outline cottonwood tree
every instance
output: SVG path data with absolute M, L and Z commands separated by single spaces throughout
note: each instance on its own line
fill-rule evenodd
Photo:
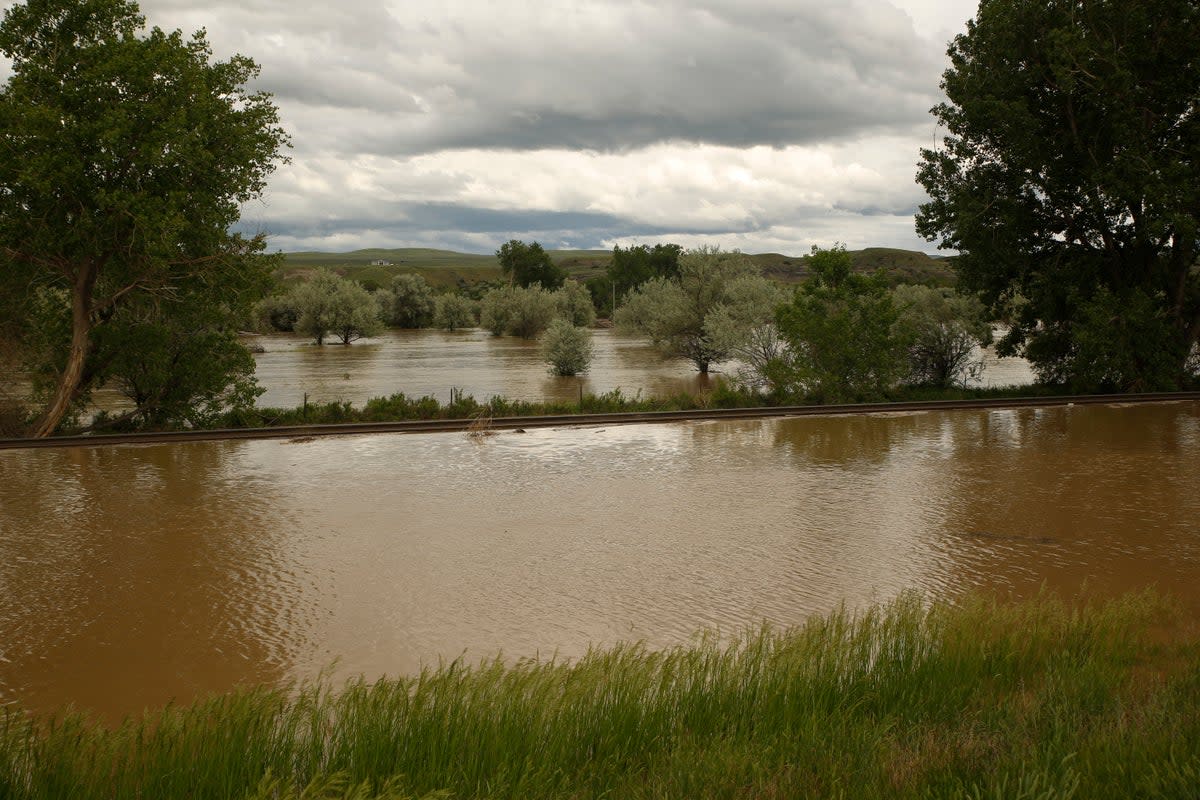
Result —
M 527 287 L 537 284 L 548 290 L 556 289 L 562 285 L 567 275 L 566 271 L 555 264 L 547 253 L 537 241 L 530 244 L 514 239 L 501 246 L 496 253 L 503 274 L 514 284 L 521 287 Z
M 917 215 L 917 230 L 928 239 L 961 252 L 955 263 L 962 287 L 979 293 L 996 318 L 1011 317 L 1012 327 L 997 349 L 1004 355 L 1023 351 L 1042 380 L 1088 389 L 1103 387 L 1132 390 L 1176 387 L 1187 380 L 1200 331 L 1200 114 L 1196 109 L 1200 90 L 1200 5 L 1194 0 L 1140 0 L 1136 2 L 1080 2 L 1073 0 L 984 0 L 966 32 L 953 39 L 942 84 L 948 100 L 932 110 L 947 132 L 941 147 L 922 150 L 918 179 L 932 198 Z
M 202 30 L 189 38 L 155 28 L 146 33 L 136 4 L 122 0 L 32 0 L 8 8 L 0 25 L 0 53 L 12 60 L 12 74 L 0 92 L 0 292 L 12 297 L 24 315 L 37 295 L 63 333 L 46 360 L 34 366 L 44 388 L 42 408 L 29 434 L 48 436 L 104 372 L 104 361 L 112 357 L 97 350 L 97 331 L 115 321 L 123 305 L 154 296 L 165 312 L 195 287 L 223 286 L 232 295 L 256 290 L 270 266 L 259 259 L 265 245 L 261 237 L 249 239 L 230 233 L 241 204 L 259 195 L 288 140 L 269 95 L 246 88 L 259 69 L 244 55 L 214 62 Z
M 776 311 L 776 323 L 789 348 L 786 362 L 776 366 L 775 381 L 791 394 L 811 396 L 823 401 L 841 402 L 876 399 L 904 376 L 907 343 L 897 332 L 898 313 L 882 273 L 866 276 L 852 273 L 852 259 L 842 245 L 826 250 L 815 247 L 808 261 L 811 277 L 795 293 L 790 303 L 782 306 Z

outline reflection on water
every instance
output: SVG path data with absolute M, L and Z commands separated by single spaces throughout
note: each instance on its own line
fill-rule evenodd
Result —
M 641 638 L 656 646 L 685 640 L 701 625 L 732 629 L 764 619 L 788 625 L 844 602 L 852 606 L 887 598 L 909 586 L 949 599 L 975 587 L 1026 596 L 1042 585 L 1074 594 L 1084 584 L 1104 593 L 1155 583 L 1200 610 L 1200 403 L 1145 406 L 966 411 L 530 431 L 474 441 L 460 434 L 350 437 L 295 443 L 272 441 L 0 453 L 0 698 L 44 710 L 69 701 L 112 715 L 236 683 L 310 676 L 335 660 L 337 676 L 407 672 L 457 655 L 579 655 L 589 643 Z
M 620 388 L 624 393 L 654 396 L 682 391 L 700 391 L 711 386 L 710 380 L 697 374 L 688 361 L 664 358 L 646 341 L 622 337 L 609 330 L 594 330 L 595 356 L 587 375 L 569 378 L 551 376 L 541 357 L 539 342 L 511 337 L 494 337 L 484 331 L 397 330 L 347 347 L 335 346 L 314 347 L 303 337 L 284 335 L 255 337 L 267 350 L 257 358 L 256 377 L 267 390 L 258 405 L 290 407 L 301 404 L 307 391 L 310 401 L 342 400 L 360 404 L 371 398 L 401 392 L 411 396 L 431 395 L 445 402 L 454 388 L 482 400 L 496 395 L 525 400 L 577 400 L 580 391 L 598 394 Z
M 679 392 L 702 393 L 712 390 L 716 376 L 701 376 L 686 359 L 666 359 L 645 340 L 621 336 L 611 329 L 594 330 L 595 357 L 587 374 L 569 378 L 551 376 L 541 358 L 538 342 L 511 337 L 494 337 L 485 331 L 391 330 L 377 338 L 361 340 L 350 346 L 333 345 L 313 346 L 309 338 L 289 333 L 252 337 L 266 351 L 256 355 L 256 378 L 266 391 L 258 400 L 259 406 L 291 408 L 303 404 L 306 393 L 310 402 L 347 401 L 359 406 L 371 398 L 402 392 L 414 398 L 429 394 L 446 403 L 453 388 L 482 400 L 498 395 L 526 401 L 572 401 L 584 393 L 602 394 L 619 388 L 625 395 L 666 396 Z M 1025 385 L 1034 379 L 1027 362 L 1018 358 L 997 359 L 990 350 L 979 354 L 986 366 L 981 382 L 984 386 Z M 94 406 L 110 410 L 125 407 L 128 402 L 114 389 L 101 389 L 94 393 Z M 717 365 L 714 370 L 736 371 L 736 365 Z

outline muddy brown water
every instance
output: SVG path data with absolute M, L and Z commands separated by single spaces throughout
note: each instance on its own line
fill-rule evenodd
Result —
M 256 378 L 265 391 L 258 399 L 258 406 L 291 408 L 303 404 L 306 394 L 310 402 L 347 401 L 359 406 L 371 398 L 403 392 L 412 397 L 429 395 L 447 403 L 453 388 L 482 401 L 497 395 L 527 401 L 573 401 L 581 392 L 599 394 L 619 389 L 627 396 L 661 397 L 680 392 L 699 394 L 712 390 L 718 376 L 736 372 L 737 364 L 714 365 L 713 375 L 701 376 L 687 360 L 664 358 L 648 341 L 601 328 L 593 331 L 595 353 L 590 369 L 584 375 L 568 378 L 551 376 L 541 357 L 539 342 L 512 337 L 494 337 L 480 329 L 450 332 L 435 330 L 395 330 L 348 345 L 313 346 L 309 338 L 291 333 L 246 337 L 245 342 L 261 346 L 265 352 L 256 355 Z M 986 368 L 981 380 L 984 385 L 1026 385 L 1034 379 L 1027 362 L 1019 358 L 999 359 L 989 350 L 978 353 Z M 94 393 L 94 406 L 111 410 L 127 407 L 128 401 L 111 387 Z
M 463 434 L 353 436 L 296 443 L 273 440 L 0 452 L 0 701 L 43 712 L 71 703 L 110 718 L 246 683 L 291 681 L 328 669 L 333 678 L 405 673 L 454 657 L 579 655 L 591 644 L 640 638 L 657 647 L 687 641 L 700 627 L 734 631 L 764 620 L 787 626 L 843 603 L 856 607 L 913 589 L 950 600 L 976 588 L 1022 598 L 1040 590 L 1110 594 L 1154 584 L 1200 611 L 1200 402 L 1151 405 L 964 411 L 540 430 L 472 439 Z

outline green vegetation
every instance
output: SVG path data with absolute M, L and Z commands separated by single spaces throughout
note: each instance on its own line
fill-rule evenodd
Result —
M 538 242 L 528 244 L 514 239 L 502 245 L 496 253 L 502 274 L 514 284 L 521 287 L 530 287 L 536 284 L 547 290 L 554 290 L 561 286 L 567 275 L 566 271 L 557 266 Z
M 26 371 L 34 377 L 34 402 L 40 409 L 28 433 L 46 437 L 86 401 L 90 388 L 101 383 L 115 354 L 105 346 L 145 337 L 147 328 L 106 335 L 118 326 L 181 325 L 167 320 L 186 305 L 210 304 L 226 311 L 221 319 L 206 321 L 205 332 L 230 331 L 263 293 L 273 262 L 263 258 L 264 240 L 229 234 L 241 204 L 260 195 L 287 139 L 269 96 L 246 88 L 259 71 L 253 61 L 240 55 L 214 63 L 202 30 L 189 38 L 155 28 L 143 34 L 145 22 L 134 3 L 121 0 L 42 0 L 10 6 L 0 24 L 0 53 L 12 62 L 12 73 L 0 91 L 0 313 L 7 334 L 34 338 L 24 349 Z M 168 348 L 151 371 L 189 371 L 191 363 L 171 363 L 166 359 L 196 357 L 194 349 Z
M 373 296 L 358 284 L 347 280 L 328 270 L 320 270 L 312 280 L 294 287 L 289 293 L 286 303 L 299 313 L 294 330 L 312 337 L 317 345 L 322 345 L 326 337 L 331 334 L 337 337 L 344 346 L 360 338 L 375 335 L 383 329 L 380 307 Z
M 587 328 L 575 325 L 570 321 L 560 317 L 551 324 L 542 337 L 541 348 L 543 360 L 551 366 L 552 373 L 559 376 L 573 376 L 586 371 L 590 365 L 593 354 L 592 334 Z
M 401 328 L 420 328 L 427 327 L 432 323 L 435 311 L 435 295 L 432 288 L 422 276 L 413 274 L 399 274 L 392 279 L 390 287 L 390 307 L 385 317 L 389 323 Z
M 320 683 L 293 690 L 253 688 L 161 711 L 107 730 L 73 714 L 39 721 L 8 710 L 0 723 L 0 796 L 15 800 L 61 798 L 405 798 L 726 797 L 981 798 L 1194 797 L 1200 774 L 1200 643 L 1193 630 L 1155 637 L 1154 628 L 1176 623 L 1179 613 L 1149 594 L 1071 607 L 1048 596 L 1005 606 L 981 599 L 930 605 L 908 595 L 860 614 L 838 611 L 789 630 L 753 629 L 728 642 L 706 634 L 689 645 L 656 652 L 634 643 L 594 650 L 576 662 L 488 660 L 471 667 L 457 661 L 407 678 L 351 682 L 335 692 Z
M 894 328 L 898 337 L 907 347 L 908 367 L 904 382 L 911 384 L 945 388 L 967 385 L 982 374 L 983 362 L 975 358 L 976 348 L 988 345 L 992 342 L 992 328 L 982 304 L 975 296 L 955 294 L 948 290 L 922 286 L 902 285 L 892 290 L 892 297 L 899 313 Z
M 371 249 L 340 253 L 303 252 L 283 254 L 283 263 L 277 275 L 285 284 L 299 279 L 317 267 L 327 267 L 350 279 L 361 282 L 372 281 L 385 287 L 396 273 L 419 274 L 438 290 L 466 290 L 479 284 L 500 282 L 503 276 L 496 256 L 419 248 L 392 249 Z M 954 259 L 933 257 L 923 253 L 885 248 L 868 248 L 850 252 L 856 273 L 871 273 L 884 269 L 889 285 L 912 283 L 941 286 L 952 286 L 956 278 L 951 267 Z M 606 281 L 613 262 L 613 251 L 546 250 L 552 261 L 566 271 L 568 277 L 585 283 L 593 293 L 597 309 L 603 314 L 611 313 L 611 283 Z M 807 255 L 795 257 L 770 253 L 747 255 L 762 271 L 765 276 L 782 283 L 799 283 L 808 277 Z M 649 249 L 672 247 L 677 245 L 661 244 Z M 381 266 L 371 261 L 387 261 Z
M 769 322 L 775 305 L 781 300 L 772 284 L 739 251 L 723 252 L 716 248 L 701 248 L 684 253 L 678 259 L 678 275 L 672 278 L 659 277 L 651 279 L 630 295 L 625 304 L 616 311 L 615 320 L 620 329 L 649 337 L 666 355 L 688 358 L 701 373 L 708 373 L 710 365 L 729 359 L 731 346 L 752 328 Z M 713 325 L 721 326 L 721 335 L 714 335 Z
M 980 293 L 995 318 L 1011 318 L 1012 327 L 1000 346 L 1002 352 L 1023 351 L 1043 380 L 1083 389 L 1145 390 L 1177 388 L 1193 378 L 1200 327 L 1200 120 L 1196 113 L 1200 74 L 1194 43 L 1200 40 L 1200 10 L 1194 0 L 1147 0 L 1135 3 L 1026 2 L 1022 0 L 988 0 L 948 51 L 952 63 L 941 83 L 949 100 L 932 111 L 948 133 L 942 147 L 922 150 L 918 179 L 932 198 L 917 214 L 919 234 L 961 253 L 955 265 L 964 289 Z
M 899 315 L 881 275 L 867 277 L 853 273 L 850 259 L 843 246 L 824 251 L 814 247 L 810 261 L 813 277 L 796 291 L 791 302 L 778 310 L 776 320 L 781 336 L 789 345 L 785 356 L 769 366 L 773 385 L 785 395 L 810 394 L 825 402 L 849 402 L 878 399 L 888 388 L 897 384 L 902 375 L 904 344 L 894 330 Z
M 474 327 L 477 323 L 477 308 L 475 302 L 464 296 L 455 294 L 445 294 L 435 297 L 433 325 L 444 330 L 453 330 Z

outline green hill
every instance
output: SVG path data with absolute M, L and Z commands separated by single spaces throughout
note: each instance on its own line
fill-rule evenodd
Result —
M 407 272 L 421 274 L 434 287 L 454 288 L 491 280 L 500 280 L 499 263 L 493 254 L 473 254 L 425 248 L 372 249 L 341 253 L 301 252 L 284 254 L 284 263 L 280 277 L 286 282 L 302 278 L 318 267 L 330 268 L 351 279 L 387 286 L 394 275 Z M 944 285 L 953 284 L 952 258 L 930 256 L 919 252 L 885 248 L 868 248 L 851 252 L 856 272 L 871 272 L 883 268 L 891 283 L 929 283 Z M 575 279 L 584 280 L 603 273 L 611 258 L 611 252 L 606 250 L 550 250 L 551 257 Z M 807 277 L 807 256 L 790 256 L 774 253 L 750 255 L 766 276 L 785 283 L 797 283 Z

